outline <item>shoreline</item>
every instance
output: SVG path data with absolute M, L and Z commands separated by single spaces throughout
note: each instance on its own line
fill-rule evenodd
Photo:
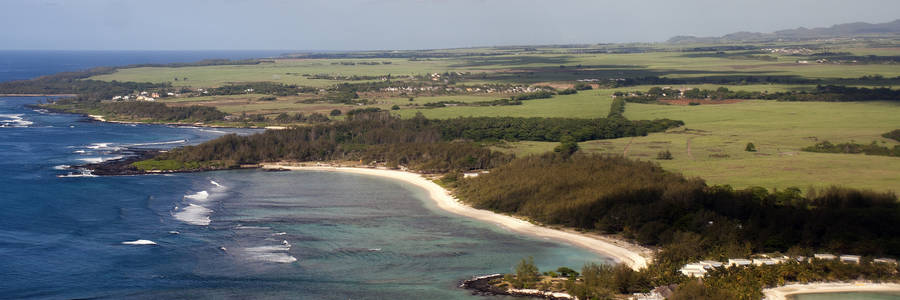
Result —
M 791 284 L 775 288 L 764 289 L 762 292 L 765 300 L 781 300 L 794 299 L 793 296 L 801 294 L 819 294 L 849 292 L 900 292 L 900 284 L 896 283 L 851 282 L 834 282 L 830 283 L 793 284 Z
M 485 210 L 477 209 L 460 202 L 445 189 L 437 184 L 419 174 L 402 171 L 382 169 L 347 167 L 293 165 L 282 163 L 263 163 L 261 169 L 278 169 L 308 171 L 320 171 L 341 172 L 381 177 L 399 180 L 425 189 L 438 208 L 450 213 L 490 223 L 517 233 L 569 243 L 573 245 L 610 258 L 635 270 L 646 268 L 650 260 L 650 250 L 628 242 L 600 236 L 581 233 L 571 230 L 563 230 L 537 225 L 522 219 Z

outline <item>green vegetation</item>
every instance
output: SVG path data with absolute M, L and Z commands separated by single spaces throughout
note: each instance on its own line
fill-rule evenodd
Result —
M 900 142 L 900 129 L 897 129 L 890 132 L 886 133 L 882 135 L 883 137 L 887 138 Z
M 222 120 L 226 114 L 212 107 L 194 106 L 171 107 L 161 103 L 149 102 L 92 102 L 67 99 L 61 99 L 52 104 L 45 106 L 49 108 L 73 112 L 85 113 L 101 115 L 109 115 L 114 116 L 116 120 L 166 122 L 204 122 L 217 121 Z
M 752 253 L 785 252 L 792 247 L 827 250 L 843 253 L 900 255 L 900 231 L 890 224 L 900 223 L 900 207 L 894 194 L 834 187 L 808 191 L 805 197 L 798 188 L 769 191 L 758 187 L 736 190 L 728 186 L 707 186 L 700 178 L 688 179 L 679 174 L 667 172 L 654 163 L 635 161 L 617 156 L 584 155 L 562 156 L 553 154 L 520 158 L 478 177 L 460 181 L 455 192 L 460 199 L 476 207 L 521 216 L 544 223 L 609 233 L 620 233 L 643 244 L 664 246 L 656 259 L 663 264 L 679 265 L 689 260 L 745 257 Z
M 862 153 L 868 155 L 893 156 L 900 157 L 900 145 L 894 146 L 893 149 L 880 145 L 875 141 L 867 145 L 850 142 L 838 144 L 833 144 L 828 141 L 824 141 L 802 149 L 803 151 L 824 153 L 836 153 L 855 154 Z
M 411 51 L 374 51 L 351 53 L 307 53 L 274 60 L 208 61 L 191 64 L 139 65 L 58 74 L 25 81 L 0 83 L 0 93 L 79 94 L 46 107 L 73 112 L 102 115 L 114 120 L 149 122 L 198 122 L 235 126 L 279 125 L 292 128 L 243 137 L 230 135 L 196 146 L 179 148 L 133 165 L 142 170 L 209 170 L 274 161 L 350 161 L 445 174 L 440 182 L 477 207 L 528 217 L 536 221 L 619 235 L 661 248 L 656 264 L 639 272 L 620 266 L 587 265 L 578 272 L 562 268 L 541 277 L 532 260 L 523 260 L 506 282 L 517 287 L 553 287 L 570 291 L 582 299 L 605 298 L 667 284 L 679 284 L 675 299 L 708 298 L 758 299 L 760 288 L 788 281 L 890 278 L 898 271 L 865 263 L 858 266 L 817 262 L 713 271 L 702 283 L 686 279 L 675 271 L 685 261 L 704 258 L 719 259 L 763 252 L 808 253 L 816 249 L 868 255 L 900 255 L 897 224 L 900 214 L 893 191 L 900 190 L 900 159 L 900 132 L 896 128 L 900 107 L 900 70 L 895 65 L 900 54 L 896 39 L 725 45 L 680 44 L 587 45 L 548 47 L 508 47 Z M 465 180 L 462 171 L 491 168 L 491 173 Z M 112 97 L 155 95 L 155 103 Z M 574 280 L 546 281 L 558 275 Z M 855 140 L 876 142 L 856 145 Z
M 705 99 L 714 100 L 737 99 L 756 99 L 786 101 L 875 101 L 883 100 L 892 101 L 900 101 L 900 91 L 887 88 L 864 88 L 829 85 L 825 86 L 821 85 L 810 91 L 800 91 L 778 92 L 771 93 L 755 91 L 732 91 L 725 87 L 720 87 L 716 90 L 696 89 L 687 89 L 682 92 L 676 89 L 655 87 L 645 92 L 636 91 L 627 95 L 622 92 L 616 92 L 614 96 L 621 97 L 627 102 L 640 103 L 655 103 L 659 100 L 672 99 Z
M 887 263 L 876 263 L 869 259 L 862 259 L 859 264 L 842 262 L 835 260 L 804 259 L 800 261 L 793 259 L 784 263 L 772 265 L 725 267 L 714 268 L 701 280 L 661 272 L 657 265 L 637 271 L 631 269 L 624 265 L 601 265 L 590 263 L 583 265 L 581 274 L 563 266 L 556 271 L 543 272 L 543 276 L 537 276 L 538 271 L 530 258 L 521 261 L 516 267 L 516 275 L 508 274 L 502 279 L 516 288 L 536 288 L 553 291 L 566 292 L 581 299 L 619 299 L 623 294 L 644 293 L 657 286 L 674 286 L 674 293 L 667 299 L 720 299 L 757 300 L 762 298 L 762 289 L 780 286 L 790 282 L 808 283 L 817 282 L 849 281 L 863 279 L 878 282 L 888 282 L 900 280 L 898 265 Z M 494 281 L 494 285 L 503 286 L 503 282 Z
M 197 162 L 183 162 L 175 160 L 168 159 L 164 160 L 160 159 L 152 159 L 132 163 L 132 165 L 143 171 L 155 170 L 166 171 L 188 170 L 201 169 L 201 164 Z
M 571 153 L 577 151 L 576 138 L 583 140 L 598 138 L 643 135 L 681 125 L 678 121 L 665 120 L 647 121 L 629 121 L 622 118 L 589 120 L 573 119 L 519 118 L 463 118 L 444 120 L 429 120 L 421 116 L 410 119 L 398 119 L 374 107 L 347 111 L 348 119 L 345 121 L 266 132 L 262 134 L 245 137 L 230 135 L 198 145 L 175 150 L 160 155 L 159 159 L 206 163 L 216 162 L 226 167 L 284 160 L 304 161 L 347 160 L 378 161 L 391 166 L 403 165 L 412 169 L 430 172 L 445 172 L 492 168 L 508 160 L 510 156 L 489 150 L 471 142 L 496 141 L 502 139 L 560 141 L 568 145 L 564 152 Z M 282 114 L 274 119 L 287 123 L 312 118 L 317 115 L 307 116 Z M 323 121 L 326 116 L 318 115 Z
M 745 147 L 745 151 L 750 152 L 757 152 L 756 146 L 751 142 L 752 143 L 747 143 L 747 145 Z

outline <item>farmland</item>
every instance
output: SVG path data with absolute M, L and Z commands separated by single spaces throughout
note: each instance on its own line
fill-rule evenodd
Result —
M 175 106 L 199 105 L 215 107 L 228 114 L 259 114 L 271 117 L 281 113 L 327 113 L 337 109 L 345 113 L 356 108 L 375 107 L 408 118 L 420 114 L 433 119 L 464 117 L 539 117 L 606 118 L 614 92 L 644 91 L 653 87 L 670 86 L 677 89 L 699 88 L 713 90 L 723 86 L 735 91 L 771 93 L 812 90 L 820 83 L 864 87 L 897 87 L 900 70 L 895 63 L 841 63 L 817 62 L 813 55 L 791 55 L 755 50 L 696 51 L 709 45 L 649 45 L 639 44 L 572 47 L 548 47 L 500 49 L 483 48 L 401 52 L 393 57 L 377 57 L 385 53 L 350 53 L 349 57 L 281 58 L 254 65 L 125 68 L 89 79 L 165 83 L 184 90 L 206 89 L 251 82 L 270 82 L 314 88 L 319 91 L 267 98 L 265 94 L 250 92 L 238 95 L 196 95 L 163 98 L 159 101 Z M 732 104 L 672 105 L 628 103 L 624 116 L 632 120 L 671 119 L 685 121 L 685 127 L 639 137 L 580 142 L 583 152 L 617 154 L 639 159 L 656 161 L 666 169 L 704 178 L 710 184 L 729 184 L 737 188 L 760 186 L 768 188 L 821 187 L 834 184 L 868 189 L 900 191 L 900 160 L 895 157 L 801 152 L 801 148 L 823 141 L 869 143 L 873 141 L 890 148 L 899 143 L 880 135 L 900 127 L 900 105 L 897 101 L 853 102 L 789 102 L 742 100 Z M 863 43 L 756 45 L 741 45 L 746 47 L 825 48 L 848 55 L 893 57 L 900 55 L 900 50 L 892 40 L 872 48 Z M 550 98 L 522 101 L 521 105 L 475 105 L 512 96 L 514 88 L 550 86 L 558 90 L 572 87 L 579 80 L 587 81 L 593 88 Z M 551 151 L 557 143 L 517 141 L 498 142 L 493 149 L 524 155 Z M 368 84 L 382 87 L 357 91 L 358 99 L 351 103 L 321 101 L 322 95 L 333 92 L 341 82 L 361 87 Z M 671 160 L 656 160 L 660 151 L 670 151 Z M 744 151 L 748 142 L 755 144 L 756 152 Z M 428 90 L 417 87 L 439 85 L 440 89 Z M 383 87 L 397 87 L 396 92 Z

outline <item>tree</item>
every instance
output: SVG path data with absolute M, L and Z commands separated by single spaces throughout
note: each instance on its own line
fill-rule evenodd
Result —
M 755 145 L 751 142 L 747 144 L 745 148 L 745 151 L 750 152 L 755 152 L 757 151 Z
M 573 154 L 579 150 L 579 147 L 574 138 L 570 135 L 566 135 L 561 138 L 561 143 L 553 150 L 556 152 L 561 154 L 565 156 L 569 156 Z
M 657 157 L 658 160 L 672 160 L 673 158 L 673 156 L 669 150 L 665 150 L 665 151 L 658 152 Z
M 391 108 L 391 110 L 398 110 L 401 108 L 397 105 L 393 105 Z
M 539 270 L 534 264 L 533 257 L 528 257 L 527 259 L 523 258 L 516 267 L 516 276 L 519 286 L 523 288 L 528 288 L 532 287 L 536 282 L 538 278 Z
M 340 116 L 342 114 L 341 110 L 337 109 L 333 109 L 330 113 L 331 116 Z

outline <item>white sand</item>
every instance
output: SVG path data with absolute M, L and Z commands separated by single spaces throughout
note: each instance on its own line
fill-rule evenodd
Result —
M 834 283 L 822 283 L 800 284 L 792 284 L 770 289 L 763 289 L 764 299 L 769 300 L 785 300 L 789 295 L 818 293 L 851 292 L 900 292 L 900 284 L 892 283 L 851 282 L 848 283 L 840 282 Z
M 617 261 L 623 263 L 636 270 L 646 267 L 651 256 L 649 250 L 633 244 L 604 237 L 579 233 L 574 231 L 553 229 L 536 225 L 521 219 L 484 210 L 473 208 L 458 201 L 446 189 L 416 173 L 381 169 L 319 166 L 296 166 L 284 164 L 263 164 L 262 168 L 297 170 L 335 171 L 384 177 L 403 181 L 420 187 L 426 190 L 439 208 L 452 213 L 499 225 L 512 231 L 544 238 L 566 242 L 612 258 Z

